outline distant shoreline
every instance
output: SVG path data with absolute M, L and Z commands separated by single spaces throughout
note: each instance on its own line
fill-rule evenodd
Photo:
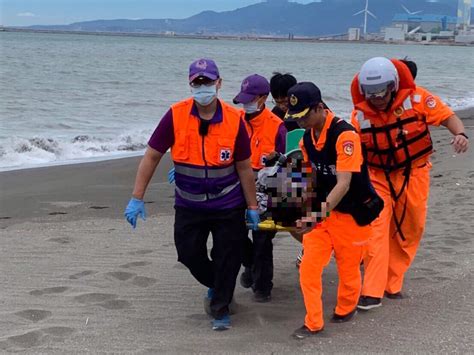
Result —
M 463 46 L 474 46 L 473 44 L 466 43 L 440 42 L 433 41 L 428 43 L 424 42 L 409 41 L 401 42 L 388 42 L 381 40 L 365 40 L 353 41 L 345 39 L 336 39 L 343 34 L 321 36 L 317 37 L 292 37 L 291 39 L 286 37 L 262 36 L 239 35 L 187 34 L 144 33 L 126 32 L 87 31 L 61 30 L 38 29 L 9 27 L 1 27 L 0 32 L 15 32 L 32 33 L 55 34 L 75 34 L 80 35 L 103 36 L 138 37 L 184 39 L 220 40 L 266 41 L 273 42 L 292 42 L 315 43 L 341 43 L 364 44 L 408 45 L 422 45 Z

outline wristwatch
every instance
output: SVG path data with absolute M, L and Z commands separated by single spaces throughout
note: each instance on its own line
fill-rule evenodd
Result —
M 459 135 L 463 136 L 467 139 L 469 139 L 469 137 L 463 132 L 457 134 L 455 135 Z

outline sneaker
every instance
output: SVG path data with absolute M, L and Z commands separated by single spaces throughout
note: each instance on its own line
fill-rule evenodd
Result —
M 252 286 L 253 282 L 251 273 L 251 269 L 247 267 L 245 267 L 244 271 L 241 275 L 240 278 L 240 282 L 241 286 L 245 288 L 249 288 Z
M 204 309 L 206 314 L 211 315 L 211 310 L 210 305 L 212 298 L 214 294 L 214 289 L 210 288 L 209 288 L 205 297 L 204 298 Z
M 318 330 L 311 330 L 307 327 L 304 324 L 303 326 L 294 331 L 294 332 L 292 335 L 292 337 L 299 340 L 302 339 L 313 336 L 319 333 L 323 330 L 323 328 Z
M 271 301 L 271 292 L 265 292 L 255 291 L 254 294 L 253 298 L 255 302 L 264 303 Z
M 390 293 L 386 291 L 385 292 L 384 296 L 387 298 L 392 299 L 403 299 L 404 297 L 402 293 L 401 292 L 391 293 Z
M 333 315 L 331 319 L 331 322 L 334 323 L 342 323 L 350 321 L 357 313 L 357 308 L 354 309 L 354 310 L 347 314 L 342 316 L 335 313 Z
M 227 330 L 231 328 L 231 323 L 229 315 L 225 315 L 220 319 L 214 319 L 212 322 L 212 329 L 216 331 L 222 331 Z
M 303 256 L 303 248 L 298 255 L 296 259 L 296 262 L 295 263 L 297 268 L 299 268 L 301 264 Z
M 381 298 L 377 298 L 368 296 L 361 296 L 358 303 L 357 308 L 363 310 L 368 310 L 379 307 L 382 305 L 381 300 Z

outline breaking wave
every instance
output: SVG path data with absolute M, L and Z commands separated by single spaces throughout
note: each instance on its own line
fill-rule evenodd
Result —
M 125 134 L 114 137 L 97 137 L 86 135 L 80 135 L 70 138 L 60 138 L 38 137 L 25 138 L 15 137 L 0 140 L 0 171 L 13 170 L 34 167 L 91 161 L 109 159 L 137 155 L 141 154 L 145 150 L 151 131 L 141 131 L 131 134 Z

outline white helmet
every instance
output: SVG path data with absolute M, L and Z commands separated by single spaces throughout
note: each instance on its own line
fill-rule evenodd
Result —
M 391 91 L 397 92 L 399 87 L 399 76 L 395 65 L 388 59 L 384 57 L 375 57 L 370 59 L 363 64 L 359 73 L 359 89 L 361 93 L 366 96 L 375 95 L 386 92 L 387 88 Z

